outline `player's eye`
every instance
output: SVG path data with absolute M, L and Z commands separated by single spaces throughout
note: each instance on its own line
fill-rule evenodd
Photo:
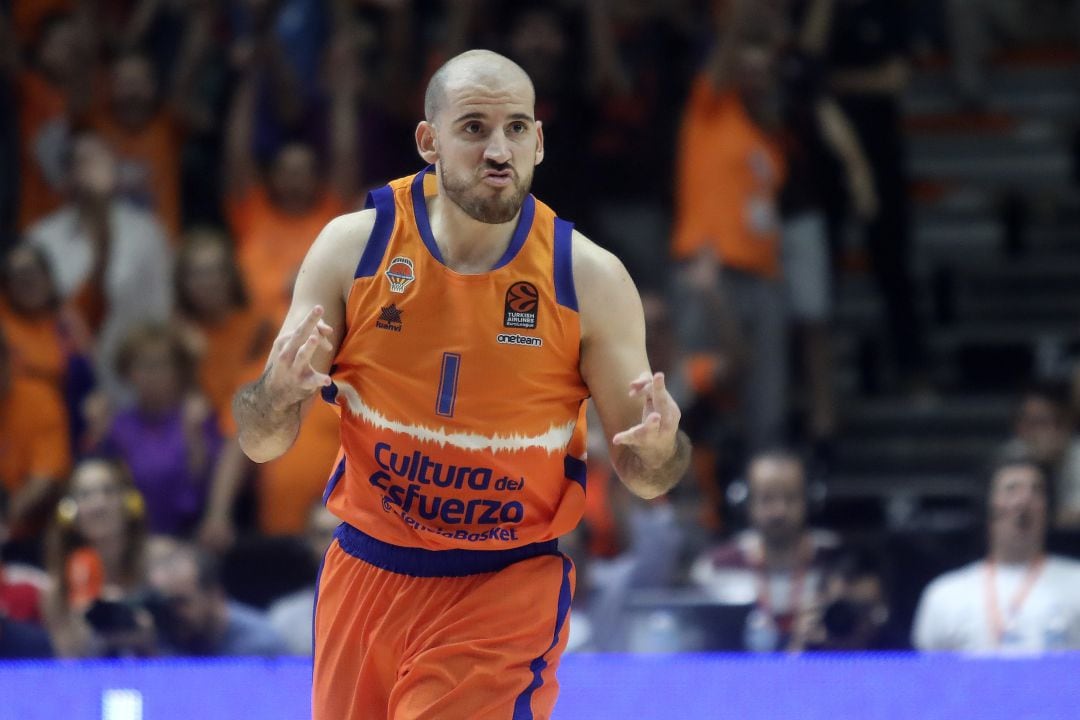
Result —
M 479 134 L 482 128 L 480 122 L 468 122 L 463 128 L 464 132 L 468 134 Z
M 520 134 L 524 133 L 527 129 L 527 125 L 523 122 L 516 122 L 511 124 L 510 129 L 512 133 L 516 134 Z

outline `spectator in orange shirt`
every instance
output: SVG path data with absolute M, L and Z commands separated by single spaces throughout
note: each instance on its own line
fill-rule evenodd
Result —
M 222 232 L 209 228 L 199 228 L 189 232 L 179 250 L 175 272 L 175 292 L 178 320 L 187 343 L 199 357 L 198 379 L 200 387 L 220 418 L 230 413 L 232 396 L 248 375 L 260 373 L 276 331 L 265 314 L 251 307 L 230 240 Z
M 17 43 L 4 15 L 0 12 L 0 72 L 12 82 L 19 111 L 19 201 L 17 227 L 21 230 L 62 205 L 65 175 L 63 158 L 68 146 L 71 120 L 85 110 L 90 97 L 93 65 L 92 33 L 80 14 L 57 13 L 47 15 L 38 22 L 35 41 L 30 47 L 28 59 L 20 56 Z
M 319 161 L 314 148 L 299 142 L 287 143 L 276 153 L 264 178 L 259 175 L 254 157 L 252 139 L 257 91 L 261 80 L 270 73 L 280 49 L 271 31 L 264 30 L 249 53 L 238 47 L 241 78 L 230 109 L 226 134 L 226 210 L 240 253 L 240 261 L 255 309 L 269 313 L 275 321 L 284 316 L 295 275 L 308 248 L 325 223 L 348 210 L 355 199 L 358 174 L 357 152 L 356 89 L 355 62 L 333 62 L 336 57 L 349 58 L 352 48 L 349 33 L 343 30 L 333 42 L 328 66 L 332 68 L 331 151 L 329 182 L 324 185 L 319 174 Z
M 680 138 L 673 254 L 682 264 L 681 290 L 689 294 L 677 302 L 682 311 L 680 333 L 688 352 L 710 351 L 724 334 L 711 302 L 719 293 L 735 313 L 748 353 L 741 396 L 749 448 L 759 450 L 781 441 L 787 408 L 786 320 L 780 262 L 778 196 L 786 168 L 775 134 L 779 120 L 773 97 L 775 91 L 774 64 L 777 54 L 776 17 L 756 4 L 736 3 L 732 12 L 718 14 L 718 40 L 695 84 L 686 111 Z
M 60 398 L 52 387 L 39 381 L 13 377 L 11 370 L 11 357 L 6 339 L 0 333 L 0 483 L 11 497 L 7 520 L 16 538 L 25 538 L 47 511 L 57 485 L 70 469 L 71 459 L 67 417 Z
M 151 210 L 160 218 L 174 240 L 178 238 L 181 226 L 180 157 L 184 131 L 190 127 L 200 129 L 210 123 L 210 112 L 203 101 L 204 95 L 194 87 L 198 68 L 210 45 L 214 10 L 210 4 L 204 3 L 196 6 L 180 19 L 184 28 L 169 87 L 161 88 L 149 54 L 132 50 L 120 54 L 111 62 L 108 101 L 93 114 L 93 124 L 118 156 L 120 195 Z
M 9 249 L 0 265 L 0 328 L 7 337 L 12 357 L 12 371 L 15 376 L 40 380 L 50 385 L 64 398 L 72 424 L 71 436 L 74 440 L 81 435 L 80 407 L 94 386 L 94 380 L 90 357 L 92 351 L 89 330 L 72 308 L 61 305 L 58 291 L 46 256 L 42 250 L 24 242 Z
M 113 60 L 109 75 L 109 96 L 107 105 L 96 111 L 91 119 L 93 125 L 117 156 L 118 172 L 118 194 L 134 204 L 154 212 L 174 239 L 180 228 L 179 159 L 182 134 L 181 125 L 171 107 L 158 102 L 159 90 L 152 65 L 147 57 L 137 52 L 127 52 Z

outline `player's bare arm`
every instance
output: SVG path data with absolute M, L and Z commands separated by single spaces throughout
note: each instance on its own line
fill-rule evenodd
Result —
M 242 387 L 234 397 L 233 410 L 238 425 L 238 441 L 245 454 L 256 462 L 266 462 L 282 455 L 295 441 L 305 409 L 320 389 L 330 383 L 329 368 L 343 336 L 345 307 L 353 270 L 359 261 L 374 222 L 375 212 L 371 210 L 341 216 L 327 225 L 312 245 L 299 271 L 289 311 L 271 350 L 265 370 L 258 380 Z
M 690 457 L 690 440 L 679 428 L 681 412 L 666 387 L 663 373 L 651 373 L 645 349 L 645 322 L 639 294 L 622 262 L 575 231 L 573 247 L 573 267 L 582 329 L 581 352 L 581 372 L 589 388 L 607 438 L 614 467 L 623 483 L 638 496 L 649 499 L 660 495 L 671 489 L 685 473 Z

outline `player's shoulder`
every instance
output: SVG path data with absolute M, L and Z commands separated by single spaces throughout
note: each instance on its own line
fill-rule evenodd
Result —
M 637 291 L 632 279 L 622 262 L 611 252 L 603 248 L 575 229 L 572 238 L 572 263 L 574 284 L 582 311 L 597 305 L 604 307 L 630 296 L 637 297 Z
M 612 274 L 620 271 L 626 272 L 621 261 L 614 254 L 597 244 L 575 228 L 572 232 L 572 254 L 575 277 L 581 272 L 587 274 Z
M 315 240 L 309 252 L 309 257 L 319 264 L 327 267 L 352 269 L 349 265 L 349 260 L 355 266 L 366 248 L 375 223 L 376 212 L 373 208 L 338 215 L 326 224 Z
M 352 245 L 358 244 L 365 246 L 370 236 L 376 220 L 376 209 L 364 209 L 339 215 L 328 222 L 320 234 L 320 239 L 326 244 L 348 243 Z

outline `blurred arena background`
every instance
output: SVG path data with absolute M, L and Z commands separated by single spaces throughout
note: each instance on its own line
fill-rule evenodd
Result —
M 1080 2 L 1060 0 L 0 0 L 0 662 L 0 718 L 70 717 L 302 717 L 307 711 L 312 583 L 335 522 L 319 502 L 337 449 L 335 414 L 325 407 L 312 412 L 287 456 L 257 468 L 239 452 L 228 402 L 237 387 L 260 373 L 305 250 L 328 219 L 362 207 L 365 191 L 422 168 L 412 140 L 428 75 L 446 59 L 469 47 L 492 48 L 518 61 L 534 79 L 547 150 L 533 192 L 625 262 L 643 294 L 653 367 L 666 372 L 694 444 L 692 471 L 668 497 L 645 503 L 622 492 L 597 441 L 590 446 L 586 521 L 561 544 L 579 566 L 558 717 L 1066 717 L 1075 713 L 1080 614 L 1080 382 Z M 1025 533 L 1058 564 L 1001 569 L 1002 602 L 986 596 L 980 582 L 928 585 Z M 996 504 L 993 481 L 1005 463 L 1038 468 L 1032 495 Z M 1011 511 L 1016 527 L 994 530 Z

